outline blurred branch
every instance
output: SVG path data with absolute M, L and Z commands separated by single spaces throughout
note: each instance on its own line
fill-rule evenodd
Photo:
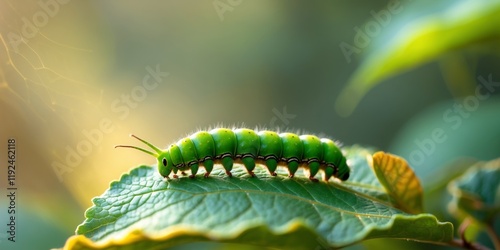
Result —
M 496 250 L 500 250 L 500 239 L 499 237 L 494 230 L 493 226 L 493 222 L 487 224 L 485 229 L 487 233 L 491 239 L 493 243 Z

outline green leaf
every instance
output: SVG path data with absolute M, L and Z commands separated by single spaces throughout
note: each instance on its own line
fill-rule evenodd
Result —
M 450 177 L 460 175 L 478 159 L 493 159 L 499 156 L 500 140 L 488 139 L 489 138 L 500 138 L 500 116 L 498 112 L 500 108 L 500 99 L 492 95 L 489 99 L 481 101 L 477 109 L 472 110 L 462 109 L 456 110 L 456 105 L 467 105 L 464 100 L 451 100 L 439 103 L 416 115 L 397 134 L 388 150 L 407 159 L 419 178 L 424 189 L 424 195 L 428 194 L 430 188 L 436 187 L 443 190 L 441 185 L 445 185 L 451 181 Z M 426 206 L 433 205 L 428 202 L 424 202 Z
M 345 154 L 352 173 L 348 181 L 343 183 L 343 185 L 355 191 L 366 194 L 373 199 L 377 199 L 388 204 L 392 202 L 391 198 L 385 189 L 378 180 L 372 169 L 372 156 L 375 150 L 361 147 L 356 145 L 350 147 L 346 147 L 344 151 Z
M 471 216 L 478 221 L 487 224 L 492 222 L 495 217 L 499 215 L 500 209 L 500 158 L 486 163 L 478 163 L 457 179 L 451 182 L 449 186 L 449 190 L 453 197 L 453 199 L 450 204 L 450 208 L 454 214 L 459 214 L 459 211 Z
M 367 57 L 351 78 L 337 100 L 336 107 L 338 113 L 345 116 L 350 115 L 367 91 L 384 79 L 431 61 L 452 51 L 463 48 L 475 48 L 482 44 L 491 44 L 495 50 L 499 49 L 498 42 L 500 38 L 500 1 L 458 1 L 451 3 L 447 8 L 432 14 L 420 14 L 408 22 L 399 24 L 399 31 L 394 35 L 381 37 L 387 45 L 378 47 Z
M 313 183 L 303 176 L 291 179 L 282 173 L 275 177 L 270 176 L 264 168 L 258 167 L 255 171 L 257 178 L 251 178 L 240 165 L 233 170 L 233 178 L 227 178 L 222 168 L 216 168 L 209 178 L 190 179 L 184 176 L 177 180 L 165 181 L 153 167 L 141 166 L 122 176 L 121 180 L 112 183 L 110 188 L 101 196 L 93 199 L 95 205 L 87 210 L 86 215 L 87 219 L 77 228 L 77 235 L 68 240 L 65 249 L 110 249 L 118 246 L 135 247 L 151 247 L 164 248 L 186 243 L 200 241 L 211 241 L 247 244 L 285 249 L 322 249 L 346 246 L 365 239 L 385 237 L 420 241 L 443 242 L 451 241 L 453 236 L 453 227 L 451 223 L 440 223 L 432 214 L 411 215 L 394 208 L 385 202 L 349 188 L 349 181 L 342 184 L 337 181 Z M 352 179 L 356 180 L 357 173 L 353 168 Z
M 373 168 L 379 180 L 389 193 L 394 199 L 393 203 L 399 208 L 406 212 L 415 214 L 423 212 L 423 196 L 422 198 L 423 190 L 417 177 L 414 172 L 408 164 L 403 158 L 382 152 L 378 152 L 373 155 Z

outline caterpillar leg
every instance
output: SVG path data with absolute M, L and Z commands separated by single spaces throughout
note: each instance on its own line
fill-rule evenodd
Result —
M 193 178 L 191 179 L 195 178 L 197 172 L 199 168 L 199 164 L 198 163 L 194 163 L 196 164 L 191 165 L 191 175 L 189 175 L 189 178 Z
M 250 157 L 246 157 L 242 158 L 242 161 L 250 176 L 255 177 L 255 173 L 254 175 L 253 171 L 255 168 L 255 159 L 249 156 Z
M 314 182 L 318 182 L 320 181 L 316 178 L 312 176 L 310 176 L 309 179 Z
M 210 174 L 213 169 L 214 162 L 212 162 L 214 161 L 210 159 L 205 161 L 204 162 L 203 164 L 206 170 L 206 174 L 205 172 L 204 176 L 206 179 Z
M 232 173 L 230 172 L 232 169 L 234 161 L 233 160 L 230 156 L 226 156 L 221 159 L 222 164 L 226 171 L 226 174 L 230 177 L 232 177 Z
M 269 171 L 269 172 L 272 176 L 276 176 L 277 175 L 275 171 L 276 171 L 278 165 L 278 161 L 277 163 L 276 159 L 270 159 L 266 160 L 266 165 Z
M 173 178 L 176 179 L 178 178 L 177 171 L 178 170 L 174 168 L 173 171 Z
M 309 179 L 314 182 L 319 182 L 317 181 L 319 180 L 314 177 L 318 172 L 320 168 L 320 163 L 316 161 L 312 162 L 308 164 L 309 171 L 309 175 L 310 173 Z
M 333 176 L 334 172 L 334 168 L 327 165 L 324 170 L 323 178 L 325 182 L 328 182 L 331 177 Z
M 188 175 L 183 171 L 181 171 L 181 174 L 185 176 L 186 175 Z
M 290 178 L 293 178 L 297 170 L 298 170 L 299 164 L 297 161 L 292 161 L 288 163 L 288 167 L 289 175 Z

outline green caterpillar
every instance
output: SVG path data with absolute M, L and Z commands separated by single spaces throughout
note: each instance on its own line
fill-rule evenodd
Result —
M 346 163 L 346 159 L 337 145 L 331 140 L 310 135 L 298 135 L 291 133 L 278 133 L 270 131 L 257 131 L 243 128 L 237 129 L 217 128 L 210 131 L 200 131 L 169 146 L 165 151 L 136 136 L 130 135 L 147 145 L 155 151 L 153 152 L 134 146 L 119 145 L 114 147 L 122 147 L 133 148 L 154 156 L 158 161 L 159 174 L 168 179 L 172 171 L 174 174 L 175 179 L 179 170 L 183 175 L 185 170 L 191 170 L 190 178 L 194 178 L 201 164 L 207 170 L 203 177 L 208 177 L 213 168 L 214 164 L 222 164 L 228 176 L 232 176 L 231 172 L 234 162 L 242 163 L 251 176 L 255 176 L 253 171 L 257 163 L 266 166 L 272 176 L 276 176 L 275 172 L 278 166 L 286 166 L 290 177 L 294 176 L 300 166 L 309 171 L 309 179 L 313 181 L 319 181 L 314 177 L 322 168 L 324 180 L 328 181 L 332 176 L 346 181 L 349 177 L 350 170 Z

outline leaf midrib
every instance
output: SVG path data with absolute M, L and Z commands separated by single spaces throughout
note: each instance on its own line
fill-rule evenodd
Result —
M 258 194 L 280 196 L 298 200 L 309 203 L 313 205 L 319 205 L 330 209 L 335 211 L 344 213 L 348 214 L 375 217 L 385 218 L 389 218 L 392 216 L 384 216 L 373 214 L 364 214 L 340 209 L 331 205 L 323 203 L 303 197 L 285 193 L 271 191 L 261 190 L 249 190 L 245 189 L 231 190 L 223 190 L 211 191 L 197 192 L 195 193 L 191 191 L 179 189 L 172 188 L 168 188 L 168 190 L 172 190 L 172 191 L 190 194 L 192 196 L 209 195 L 223 193 L 236 193 L 240 192 L 245 193 L 253 193 Z M 166 191 L 167 189 L 159 189 L 141 193 L 131 195 L 133 196 L 140 196 L 151 193 Z M 357 196 L 367 197 L 353 190 L 348 190 Z M 168 204 L 176 204 L 187 200 L 189 199 L 182 199 L 184 200 L 172 202 Z M 385 204 L 376 200 L 367 199 L 375 203 Z

